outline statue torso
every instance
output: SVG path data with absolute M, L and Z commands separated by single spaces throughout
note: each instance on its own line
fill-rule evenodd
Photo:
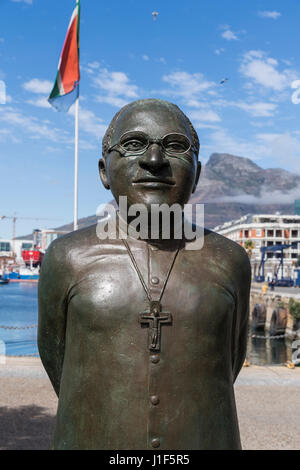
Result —
M 149 307 L 149 302 L 122 240 L 99 241 L 70 244 L 67 273 L 67 288 L 65 296 L 67 323 L 66 328 L 65 351 L 54 440 L 54 449 L 238 449 L 240 445 L 233 386 L 233 366 L 236 343 L 236 307 L 237 297 L 235 275 L 229 268 L 230 253 L 222 253 L 222 245 L 207 242 L 201 251 L 180 250 L 161 301 L 162 311 L 172 313 L 172 323 L 161 326 L 161 347 L 159 353 L 148 349 L 148 327 L 142 327 L 138 317 Z M 153 299 L 157 301 L 174 253 L 174 248 L 158 249 L 143 241 L 128 239 L 129 244 Z

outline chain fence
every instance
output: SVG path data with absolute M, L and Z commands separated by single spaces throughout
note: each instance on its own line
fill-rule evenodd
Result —
M 9 330 L 24 330 L 36 328 L 39 326 L 36 324 L 33 325 L 31 325 L 16 327 L 18 326 L 12 326 L 0 325 L 0 329 Z
M 249 333 L 249 335 L 251 338 L 264 339 L 281 339 L 289 337 L 295 339 L 299 334 L 300 336 L 300 330 L 297 330 L 292 332 L 279 335 L 259 335 L 251 333 Z

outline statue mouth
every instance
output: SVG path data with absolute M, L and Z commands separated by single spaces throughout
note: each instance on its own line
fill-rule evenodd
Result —
M 147 177 L 140 178 L 133 180 L 134 185 L 135 184 L 151 184 L 166 185 L 171 186 L 175 185 L 175 181 L 173 179 L 167 178 L 169 179 L 164 179 L 152 177 Z

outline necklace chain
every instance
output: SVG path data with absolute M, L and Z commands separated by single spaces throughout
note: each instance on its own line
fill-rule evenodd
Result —
M 141 283 L 146 293 L 148 299 L 151 304 L 152 301 L 151 294 L 146 284 L 139 268 L 132 252 L 128 243 L 125 239 L 122 239 L 125 246 L 130 257 L 134 267 L 137 273 Z M 176 251 L 170 266 L 166 277 L 162 288 L 160 294 L 159 298 L 158 303 L 160 303 L 166 287 L 167 283 L 176 260 L 178 254 L 180 249 L 180 245 Z

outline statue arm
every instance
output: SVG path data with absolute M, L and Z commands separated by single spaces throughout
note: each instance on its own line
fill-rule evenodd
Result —
M 235 381 L 243 365 L 246 355 L 247 347 L 248 331 L 249 309 L 249 302 L 251 279 L 251 269 L 248 256 L 242 247 L 239 256 L 239 260 L 236 272 L 238 276 L 237 283 L 237 300 L 235 322 L 234 344 L 233 347 L 234 350 L 233 355 L 233 377 Z
M 38 346 L 41 359 L 47 373 L 58 397 L 59 394 L 64 356 L 67 303 L 67 294 L 68 290 L 66 280 L 67 275 L 66 270 L 66 264 L 60 248 L 58 240 L 52 243 L 48 249 L 42 264 L 39 283 L 39 310 L 38 333 Z

